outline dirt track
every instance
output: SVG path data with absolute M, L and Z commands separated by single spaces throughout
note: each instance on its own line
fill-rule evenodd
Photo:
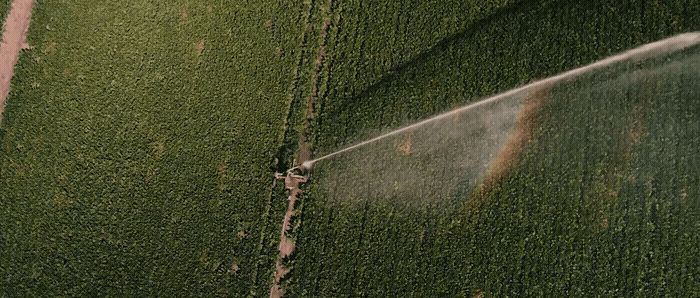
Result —
M 306 137 L 310 132 L 311 123 L 315 115 L 314 107 L 319 95 L 319 89 L 320 79 L 327 53 L 325 49 L 331 23 L 330 19 L 324 18 L 322 27 L 320 31 L 321 42 L 314 63 L 314 68 L 311 78 L 311 87 L 310 94 L 306 100 L 304 128 L 299 137 L 298 144 L 298 149 L 296 153 L 295 165 L 300 165 L 312 159 L 313 155 L 312 149 Z M 284 294 L 284 289 L 281 283 L 283 278 L 290 272 L 290 268 L 284 265 L 284 261 L 291 256 L 295 249 L 295 242 L 286 235 L 291 231 L 291 221 L 295 211 L 296 202 L 302 192 L 297 183 L 288 184 L 284 183 L 289 191 L 288 204 L 284 219 L 280 236 L 279 253 L 272 285 L 270 291 L 270 298 L 281 298 Z M 327 1 L 327 9 L 331 10 L 332 6 L 332 0 Z
M 26 36 L 31 18 L 33 0 L 14 0 L 11 5 L 11 8 L 4 25 L 2 40 L 0 44 L 0 118 L 4 110 L 6 100 L 9 94 L 10 85 L 14 70 L 14 67 L 18 60 L 19 54 L 22 49 L 28 48 L 26 40 Z

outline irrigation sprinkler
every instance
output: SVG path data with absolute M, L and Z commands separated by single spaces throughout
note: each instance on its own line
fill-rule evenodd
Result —
M 289 169 L 284 173 L 275 173 L 275 178 L 278 180 L 284 180 L 285 188 L 292 190 L 298 188 L 299 185 L 308 182 L 308 172 L 304 166 L 298 166 Z

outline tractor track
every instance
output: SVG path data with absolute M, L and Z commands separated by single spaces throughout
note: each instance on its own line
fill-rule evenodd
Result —
M 303 32 L 299 46 L 299 53 L 297 56 L 297 60 L 292 73 L 293 78 L 288 91 L 289 96 L 287 101 L 286 112 L 286 116 L 283 120 L 282 128 L 277 140 L 278 146 L 275 160 L 273 166 L 275 172 L 284 166 L 281 157 L 285 151 L 285 139 L 293 128 L 289 127 L 294 114 L 293 109 L 296 91 L 302 76 L 300 72 L 303 65 L 303 61 L 309 37 L 308 31 L 304 29 L 308 27 L 313 11 L 314 4 L 311 0 L 307 9 L 303 11 L 299 18 L 302 22 Z M 278 180 L 274 177 L 266 197 L 267 203 L 264 215 L 265 223 L 262 231 L 260 235 L 256 250 L 256 254 L 260 257 L 265 245 L 265 240 L 267 233 L 267 227 L 269 224 L 275 196 L 275 190 Z M 260 262 L 256 262 L 256 266 L 254 270 L 252 284 L 257 284 L 260 268 Z M 283 268 L 275 267 L 275 276 L 278 275 Z M 249 296 L 260 296 L 252 291 Z
M 299 165 L 313 158 L 312 146 L 309 141 L 312 134 L 312 123 L 315 119 L 317 102 L 321 93 L 324 81 L 322 74 L 327 67 L 327 54 L 326 47 L 328 42 L 333 13 L 333 0 L 325 1 L 327 15 L 321 16 L 322 22 L 317 38 L 319 42 L 311 73 L 309 94 L 305 101 L 302 131 L 298 132 L 297 150 L 294 154 L 295 158 L 292 166 Z M 299 197 L 303 192 L 299 187 L 299 182 L 293 179 L 285 181 L 285 187 L 289 192 L 287 207 L 282 224 L 278 249 L 279 253 L 275 266 L 275 274 L 270 290 L 270 297 L 276 298 L 284 296 L 283 278 L 292 270 L 284 263 L 295 251 L 295 241 L 289 237 L 293 217 L 296 213 L 295 208 Z M 306 21 L 310 21 L 315 6 L 313 0 Z M 294 115 L 292 98 L 290 103 L 289 118 Z M 297 69 L 295 83 L 295 90 L 299 80 L 299 71 Z M 290 128 L 286 124 L 285 134 L 290 133 Z M 309 36 L 304 36 L 304 41 L 307 45 Z M 299 66 L 303 65 L 303 61 L 300 61 Z M 303 59 L 303 53 L 299 59 Z

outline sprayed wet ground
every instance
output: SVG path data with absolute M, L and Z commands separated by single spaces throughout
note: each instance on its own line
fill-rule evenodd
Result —
M 696 220 L 690 215 L 697 211 L 688 202 L 697 201 L 698 188 L 687 188 L 688 181 L 696 181 L 697 152 L 693 148 L 699 139 L 697 108 L 698 46 L 686 47 L 700 41 L 695 33 L 670 42 L 657 44 L 616 58 L 603 65 L 575 72 L 576 76 L 565 76 L 516 96 L 500 98 L 517 104 L 510 106 L 486 105 L 450 115 L 447 120 L 421 122 L 375 137 L 319 158 L 313 165 L 312 197 L 318 199 L 304 210 L 315 215 L 305 218 L 298 265 L 294 273 L 315 278 L 310 283 L 300 279 L 301 289 L 315 284 L 326 294 L 352 291 L 358 295 L 402 292 L 441 293 L 445 295 L 520 293 L 542 286 L 541 280 L 552 280 L 548 292 L 594 287 L 604 293 L 619 291 L 654 293 L 658 288 L 628 282 L 637 275 L 674 277 L 661 279 L 679 286 L 677 294 L 687 292 L 690 275 L 678 272 L 695 270 L 687 266 L 696 253 L 697 236 L 675 234 L 690 229 Z M 474 185 L 469 178 L 484 163 L 482 175 Z M 645 253 L 661 256 L 644 263 Z M 479 180 L 486 181 L 485 187 L 475 189 Z M 524 285 L 512 285 L 506 280 L 517 280 Z M 351 276 L 349 283 L 337 276 Z M 455 281 L 469 281 L 469 288 Z M 561 280 L 559 276 L 572 276 L 572 280 Z M 487 132 L 500 132 L 498 139 Z M 377 272 L 397 272 L 386 276 Z M 646 235 L 647 241 L 634 235 Z

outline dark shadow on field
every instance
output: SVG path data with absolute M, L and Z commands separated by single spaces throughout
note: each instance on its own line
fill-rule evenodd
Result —
M 291 293 L 304 293 L 308 288 L 322 296 L 354 295 L 361 296 L 398 296 L 405 292 L 421 296 L 535 295 L 596 292 L 605 295 L 633 295 L 639 293 L 681 295 L 689 290 L 697 252 L 697 236 L 687 230 L 694 226 L 692 198 L 698 198 L 697 170 L 689 160 L 697 160 L 697 96 L 693 75 L 678 74 L 668 85 L 658 85 L 659 79 L 642 82 L 649 90 L 632 85 L 610 84 L 596 93 L 586 89 L 592 82 L 582 82 L 577 89 L 564 86 L 550 90 L 550 102 L 543 107 L 543 116 L 519 165 L 506 175 L 476 205 L 433 206 L 420 210 L 380 199 L 366 204 L 325 204 L 336 200 L 311 188 L 305 201 L 294 276 L 304 276 L 293 283 Z M 621 2 L 590 1 L 557 1 L 541 7 L 528 2 L 525 8 L 509 8 L 446 40 L 352 96 L 327 98 L 317 147 L 324 153 L 363 138 L 374 130 L 392 128 L 487 95 L 584 64 L 637 45 L 700 28 L 700 6 L 698 0 L 660 3 L 645 0 Z M 638 138 L 641 126 L 649 129 L 646 140 L 627 142 Z M 326 173 L 318 171 L 310 187 L 317 186 Z M 639 102 L 647 102 L 647 112 L 640 113 L 635 109 Z M 330 88 L 357 82 L 336 82 Z M 381 173 L 362 173 L 380 177 Z
M 319 131 L 317 143 L 320 155 L 389 128 L 395 128 L 489 95 L 601 59 L 614 53 L 675 34 L 699 28 L 698 15 L 700 9 L 689 0 L 660 4 L 650 0 L 626 2 L 597 0 L 587 1 L 558 0 L 554 1 L 524 1 L 507 6 L 453 35 L 442 40 L 433 47 L 394 68 L 374 83 L 350 96 L 326 98 L 319 119 Z M 333 88 L 353 82 L 331 82 Z
M 415 70 L 422 69 L 422 66 L 429 64 L 436 58 L 440 57 L 444 52 L 457 43 L 466 41 L 470 37 L 474 36 L 480 29 L 507 16 L 531 10 L 534 6 L 540 4 L 535 0 L 530 1 L 522 1 L 510 4 L 495 10 L 493 13 L 477 21 L 458 32 L 446 37 L 431 47 L 421 52 L 408 60 L 401 63 L 392 68 L 375 82 L 371 84 L 352 96 L 344 99 L 350 99 L 365 98 L 385 86 L 397 81 L 402 77 Z M 345 107 L 354 103 L 352 100 L 341 100 L 344 105 L 339 108 Z M 552 3 L 546 4 L 548 6 L 559 2 L 563 3 L 568 0 L 556 0 Z

